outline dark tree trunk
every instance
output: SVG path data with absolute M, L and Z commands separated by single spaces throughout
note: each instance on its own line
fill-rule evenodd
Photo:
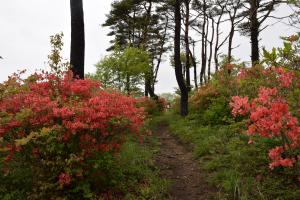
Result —
M 158 97 L 155 93 L 154 91 L 155 89 L 155 84 L 156 74 L 153 74 L 157 72 L 155 71 L 154 70 L 154 59 L 152 59 L 151 68 L 149 74 L 146 76 L 145 81 L 145 96 L 149 96 L 154 99 L 158 99 Z M 153 9 L 152 2 L 153 1 L 148 1 L 149 4 L 147 9 L 145 6 L 146 12 L 146 22 L 145 26 L 143 30 L 143 34 L 142 41 L 139 48 L 144 49 L 142 50 L 147 50 L 147 46 L 149 39 L 149 27 L 151 23 L 152 7 Z M 158 70 L 160 63 L 161 55 L 160 55 L 157 67 L 157 71 Z M 163 53 L 162 51 L 161 54 Z
M 209 41 L 210 47 L 209 45 L 210 49 L 208 63 L 208 79 L 210 82 L 211 76 L 211 67 L 212 59 L 213 49 L 213 45 L 215 33 L 215 22 L 213 17 L 211 17 L 212 23 L 211 29 L 212 28 L 211 38 L 210 43 Z
M 154 85 L 154 64 L 152 61 L 151 70 L 150 68 L 150 72 L 147 76 L 146 74 L 145 85 L 145 96 L 151 95 L 149 96 L 154 99 L 158 99 L 158 96 L 155 94 L 154 89 L 155 88 Z
M 220 32 L 219 34 L 220 19 L 222 18 L 219 18 L 216 25 L 216 39 L 215 46 L 214 55 L 215 69 L 216 73 L 219 69 L 219 63 L 218 58 L 219 42 L 219 38 Z
M 259 61 L 259 27 L 260 25 L 257 16 L 257 14 L 259 6 L 259 2 L 257 0 L 253 0 L 251 1 L 250 2 L 250 14 L 251 12 L 250 21 L 250 30 L 251 48 L 251 57 L 252 65 L 254 65 L 258 63 Z
M 71 16 L 71 45 L 70 62 L 73 75 L 76 78 L 84 79 L 84 65 L 85 43 L 84 22 L 83 6 L 82 1 L 83 0 L 70 0 Z
M 127 73 L 126 78 L 126 86 L 125 90 L 127 91 L 127 95 L 130 96 L 131 92 L 130 79 L 130 77 Z
M 205 54 L 205 58 L 204 56 L 205 60 L 205 65 L 204 78 L 205 83 L 207 83 L 207 77 L 205 75 L 206 75 L 207 61 L 208 61 L 207 58 L 207 50 L 208 44 L 207 46 L 208 41 L 208 37 L 209 25 L 209 19 L 207 14 L 206 17 L 206 24 L 205 39 L 205 52 L 204 50 Z
M 182 67 L 180 55 L 180 43 L 181 23 L 181 15 L 180 10 L 181 4 L 181 0 L 175 0 L 175 27 L 174 46 L 174 53 L 175 71 L 176 79 L 178 83 L 181 94 L 180 107 L 180 112 L 182 116 L 186 116 L 188 113 L 188 92 L 182 73 Z
M 190 56 L 192 60 L 194 71 L 194 82 L 196 90 L 198 88 L 197 75 L 197 65 L 195 55 L 195 41 L 193 41 L 193 54 L 190 50 Z
M 259 28 L 257 27 L 253 27 L 251 30 L 251 60 L 253 65 L 257 64 L 259 61 Z
M 144 93 L 145 97 L 148 97 L 149 95 L 149 87 L 148 80 L 150 80 L 145 77 L 145 92 Z
M 229 32 L 228 44 L 228 63 L 231 63 L 232 59 L 232 52 L 233 46 L 232 48 L 234 34 L 235 30 L 234 31 L 234 26 L 232 23 L 230 33 Z
M 236 22 L 237 18 L 236 16 L 240 6 L 240 0 L 238 0 L 236 4 L 237 5 L 233 7 L 233 13 L 231 10 L 227 10 L 229 17 L 231 26 L 230 31 L 228 37 L 228 63 L 230 64 L 232 61 L 232 54 L 233 46 L 232 48 L 233 42 L 234 35 L 236 30 L 235 29 L 236 25 L 240 23 L 243 19 L 244 18 L 242 18 L 237 21 Z
M 132 28 L 132 43 L 134 47 L 135 45 L 135 26 L 133 25 Z M 133 23 L 134 25 L 135 24 L 136 16 L 136 10 L 134 10 L 133 14 L 133 18 L 132 21 L 133 19 Z
M 145 78 L 145 84 L 144 88 L 145 86 L 144 90 L 145 88 L 144 95 L 146 97 L 150 96 L 149 95 L 148 87 L 147 82 L 147 78 Z
M 190 74 L 190 63 L 189 46 L 189 26 L 190 8 L 190 0 L 186 0 L 184 1 L 186 9 L 185 24 L 185 38 L 186 54 L 186 61 L 185 65 L 186 69 L 186 83 L 188 91 L 189 92 L 191 91 Z
M 220 34 L 221 36 L 220 29 L 220 24 L 222 23 L 222 19 L 224 14 L 224 11 L 227 10 L 227 6 L 229 2 L 229 1 L 221 2 L 222 1 L 217 1 L 219 8 L 220 6 L 220 11 L 219 15 L 217 19 L 216 26 L 216 35 L 215 50 L 214 55 L 215 67 L 215 71 L 216 73 L 219 69 L 219 63 L 218 56 L 219 58 L 219 53 L 218 53 L 220 49 L 225 43 L 227 41 L 227 37 L 223 40 L 220 43 Z M 231 0 L 231 1 L 232 3 L 233 1 Z M 230 13 L 229 16 L 230 18 Z M 239 1 L 241 0 L 237 0 Z
M 202 39 L 201 44 L 202 42 L 201 55 L 202 63 L 201 63 L 200 80 L 200 85 L 203 85 L 205 81 L 204 82 L 206 67 L 206 58 L 205 51 L 206 45 L 205 47 L 206 40 L 205 42 L 206 29 L 205 31 L 206 23 L 206 15 L 205 0 L 204 2 L 204 17 L 202 27 Z
M 155 93 L 154 91 L 154 87 L 152 87 L 152 84 L 149 78 L 148 80 L 146 80 L 145 86 L 147 93 L 147 97 L 149 94 L 150 97 L 154 99 L 158 99 L 158 97 Z

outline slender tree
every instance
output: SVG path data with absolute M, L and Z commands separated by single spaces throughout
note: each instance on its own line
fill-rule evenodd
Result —
M 211 19 L 211 31 L 212 29 L 211 34 L 211 39 L 208 41 L 209 45 L 209 50 L 208 65 L 208 81 L 210 81 L 211 77 L 211 66 L 212 62 L 213 50 L 213 46 L 215 35 L 215 22 L 214 18 L 211 13 L 209 16 L 209 19 Z
M 216 25 L 215 30 L 216 34 L 215 35 L 215 42 L 214 47 L 215 45 L 214 51 L 214 55 L 215 69 L 216 73 L 219 69 L 219 61 L 220 51 L 219 53 L 220 48 L 224 45 L 228 38 L 229 37 L 225 37 L 222 41 L 219 36 L 223 33 L 220 31 L 220 27 L 222 23 L 226 21 L 226 20 L 223 19 L 225 15 L 225 9 L 227 5 L 228 1 L 229 0 L 216 0 L 216 4 L 213 8 L 213 9 L 215 13 L 215 18 L 216 16 L 215 23 Z
M 192 60 L 194 76 L 194 84 L 196 89 L 198 89 L 198 85 L 197 70 L 197 63 L 195 55 L 195 45 L 196 41 L 191 39 L 189 40 L 191 41 L 193 48 L 193 53 L 190 49 L 189 51 L 191 60 Z
M 194 10 L 198 13 L 198 21 L 195 20 L 192 25 L 194 30 L 200 34 L 201 36 L 201 58 L 200 79 L 200 85 L 202 85 L 207 82 L 206 71 L 207 73 L 207 64 L 208 64 L 207 60 L 208 56 L 207 57 L 208 50 L 207 52 L 208 41 L 209 21 L 209 13 L 212 5 L 210 1 L 208 0 L 199 1 L 201 0 L 196 0 L 193 2 L 193 6 Z
M 183 21 L 185 26 L 184 30 L 185 36 L 184 34 L 185 48 L 185 54 L 186 58 L 185 59 L 186 63 L 185 64 L 186 77 L 186 82 L 187 88 L 190 93 L 191 89 L 190 72 L 190 51 L 190 46 L 189 48 L 190 42 L 189 32 L 190 26 L 190 8 L 191 0 L 185 0 L 183 1 L 185 9 L 185 13 L 184 19 Z
M 84 79 L 84 65 L 85 43 L 84 24 L 84 20 L 83 7 L 82 0 L 70 0 L 71 20 L 71 45 L 70 62 L 74 77 L 77 78 Z
M 176 77 L 179 88 L 181 93 L 180 108 L 180 112 L 182 116 L 186 116 L 188 113 L 188 90 L 186 86 L 182 72 L 182 67 L 180 55 L 180 48 L 181 22 L 181 12 L 180 10 L 182 2 L 181 0 L 175 0 L 174 9 L 175 27 L 174 46 L 174 53 L 175 73 Z
M 244 0 L 243 2 L 243 6 L 245 9 L 242 13 L 247 19 L 247 21 L 241 24 L 240 27 L 241 33 L 245 35 L 250 37 L 251 45 L 251 60 L 253 65 L 259 62 L 259 38 L 260 32 L 264 30 L 267 26 L 263 27 L 263 23 L 270 17 L 271 17 L 271 13 L 275 10 L 275 7 L 283 2 L 282 0 Z
M 243 7 L 242 0 L 229 0 L 229 1 L 226 7 L 226 10 L 228 14 L 230 23 L 230 31 L 228 37 L 228 63 L 231 63 L 232 59 L 233 41 L 234 35 L 237 30 L 236 31 L 236 27 L 244 18 L 244 16 L 242 16 L 237 12 Z

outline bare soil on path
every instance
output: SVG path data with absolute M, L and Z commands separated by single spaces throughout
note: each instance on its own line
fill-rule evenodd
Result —
M 205 179 L 205 175 L 201 171 L 197 162 L 193 159 L 193 155 L 191 151 L 187 147 L 187 146 L 179 142 L 170 132 L 167 123 L 160 123 L 154 131 L 154 135 L 158 138 L 160 145 L 160 153 L 156 157 L 156 165 L 160 168 L 161 176 L 171 181 L 170 194 L 169 200 L 206 200 L 213 199 L 213 194 L 217 193 L 215 189 L 209 186 Z

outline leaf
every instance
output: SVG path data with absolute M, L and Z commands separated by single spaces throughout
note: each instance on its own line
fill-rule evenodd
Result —
M 43 127 L 41 131 L 40 132 L 40 136 L 47 136 L 51 133 L 52 129 L 44 127 Z
M 35 132 L 31 132 L 27 137 L 20 139 L 15 140 L 16 147 L 17 146 L 23 146 L 30 142 L 36 135 L 37 137 L 37 133 Z

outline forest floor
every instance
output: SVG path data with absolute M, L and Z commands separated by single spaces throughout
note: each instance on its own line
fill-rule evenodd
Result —
M 199 165 L 193 158 L 192 149 L 187 145 L 180 142 L 170 131 L 167 123 L 161 121 L 154 130 L 153 133 L 158 139 L 160 147 L 160 151 L 156 157 L 156 164 L 160 169 L 160 173 L 162 177 L 170 181 L 171 183 L 169 194 L 171 200 L 205 200 L 212 199 L 217 190 L 213 188 L 205 181 L 205 174 L 201 172 Z

